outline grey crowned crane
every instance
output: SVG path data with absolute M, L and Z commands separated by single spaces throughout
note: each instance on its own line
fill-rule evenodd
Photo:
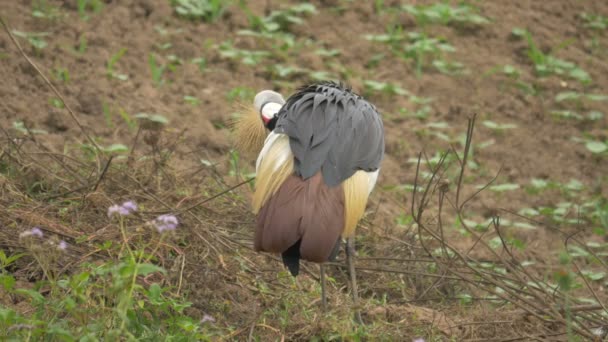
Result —
M 283 262 L 293 276 L 298 276 L 300 259 L 320 264 L 323 306 L 326 307 L 324 263 L 335 259 L 343 238 L 347 240 L 346 253 L 354 301 L 357 302 L 356 276 L 353 262 L 355 229 L 363 215 L 370 193 L 374 189 L 384 154 L 384 132 L 381 117 L 373 105 L 344 85 L 332 82 L 320 82 L 302 86 L 285 101 L 281 94 L 270 90 L 261 91 L 255 97 L 252 110 L 236 124 L 237 147 L 242 150 L 260 151 L 256 162 L 256 180 L 252 206 L 257 219 L 253 248 L 257 251 L 281 254 Z

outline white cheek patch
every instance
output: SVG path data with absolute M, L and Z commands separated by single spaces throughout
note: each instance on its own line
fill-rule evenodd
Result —
M 279 112 L 282 107 L 282 105 L 278 103 L 270 102 L 263 105 L 261 111 L 262 118 L 265 123 L 267 123 Z

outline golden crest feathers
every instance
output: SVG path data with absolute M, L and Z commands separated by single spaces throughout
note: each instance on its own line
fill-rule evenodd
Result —
M 259 114 L 253 106 L 246 106 L 241 104 L 239 105 L 238 116 L 230 122 L 230 128 L 233 133 L 234 139 L 234 145 L 239 153 L 250 155 L 259 153 L 263 146 L 268 133 Z

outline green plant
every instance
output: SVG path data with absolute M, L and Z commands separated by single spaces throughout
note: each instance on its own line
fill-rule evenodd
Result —
M 191 19 L 203 20 L 207 22 L 212 22 L 220 18 L 227 8 L 227 1 L 217 0 L 170 0 L 171 5 L 178 15 Z
M 515 124 L 503 124 L 497 123 L 493 121 L 487 120 L 486 120 L 482 122 L 483 125 L 488 128 L 497 132 L 501 132 L 508 129 L 513 129 L 517 127 Z
M 16 30 L 11 31 L 15 36 L 26 39 L 30 45 L 34 48 L 35 52 L 40 55 L 42 50 L 49 44 L 43 39 L 51 34 L 48 32 L 24 32 Z
M 163 84 L 162 74 L 163 75 L 165 68 L 166 67 L 157 63 L 155 55 L 153 53 L 149 53 L 148 63 L 152 77 L 153 80 L 155 85 L 159 86 Z
M 12 125 L 13 129 L 23 134 L 48 134 L 48 132 L 44 130 L 36 129 L 28 127 L 26 128 L 25 124 L 21 121 L 14 121 Z
M 249 65 L 257 65 L 263 60 L 271 55 L 269 51 L 258 51 L 239 49 L 232 45 L 231 41 L 225 41 L 218 46 L 219 51 L 221 56 L 226 58 L 240 60 L 242 64 Z
M 69 71 L 66 68 L 60 67 L 56 68 L 55 67 L 53 74 L 56 80 L 61 81 L 65 83 L 69 83 L 70 79 Z
M 84 54 L 86 51 L 88 47 L 88 43 L 85 35 L 83 33 L 79 38 L 79 43 L 77 48 L 77 52 L 80 54 Z
M 103 7 L 103 2 L 100 0 L 76 0 L 78 12 L 82 20 L 88 20 L 89 16 L 88 12 L 98 13 Z
M 587 113 L 584 117 L 577 113 L 572 111 L 566 111 L 568 110 L 564 111 L 552 111 L 551 113 L 558 116 L 569 117 L 571 116 L 578 120 L 585 119 L 591 121 L 597 121 L 601 120 L 604 116 L 604 113 L 599 111 L 592 110 L 588 112 Z
M 123 81 L 128 80 L 129 76 L 125 74 L 117 73 L 115 70 L 115 66 L 118 61 L 122 58 L 127 51 L 127 49 L 125 48 L 121 48 L 118 52 L 112 55 L 108 61 L 106 67 L 106 75 L 110 77 L 118 79 Z
M 0 275 L 3 275 L 6 271 L 7 273 L 7 268 L 13 264 L 18 260 L 24 256 L 25 256 L 25 253 L 18 253 L 11 255 L 7 255 L 4 250 L 0 250 Z
M 71 247 L 64 241 L 55 242 L 38 228 L 34 228 L 21 234 L 29 252 L 45 271 L 46 280 L 33 289 L 19 287 L 13 276 L 2 272 L 0 276 L 0 284 L 10 296 L 28 301 L 33 310 L 24 313 L 0 306 L 0 338 L 4 340 L 60 340 L 69 341 L 154 339 L 159 336 L 174 340 L 206 340 L 210 336 L 201 328 L 205 321 L 188 316 L 184 312 L 191 304 L 183 299 L 172 287 L 153 281 L 147 285 L 139 280 L 145 277 L 167 274 L 166 270 L 154 263 L 155 253 L 178 226 L 178 219 L 172 215 L 162 215 L 150 221 L 148 226 L 141 228 L 154 230 L 150 242 L 137 237 L 138 244 L 132 246 L 128 235 L 134 225 L 128 217 L 138 208 L 134 202 L 128 201 L 120 205 L 113 205 L 108 210 L 112 228 L 119 230 L 123 239 L 121 243 L 106 242 L 102 248 L 116 257 L 100 263 L 83 264 L 69 275 L 61 275 L 55 262 Z M 4 267 L 24 255 L 15 255 L 7 258 L 0 250 L 0 261 Z M 205 320 L 214 320 L 209 316 Z M 45 295 L 40 292 L 48 290 Z
M 53 97 L 49 99 L 49 103 L 54 107 L 60 109 L 64 108 L 64 104 L 63 103 L 59 98 Z
M 389 95 L 405 95 L 409 94 L 407 91 L 397 84 L 392 83 L 388 82 L 382 82 L 371 80 L 366 80 L 363 82 L 366 92 L 378 92 L 383 93 Z
M 588 139 L 587 141 L 586 139 L 585 145 L 586 149 L 595 154 L 605 154 L 608 150 L 608 140 L 604 141 Z
M 594 219 L 596 226 L 594 229 L 595 233 L 603 236 L 608 235 L 608 200 L 602 197 L 592 202 L 593 210 L 590 215 L 592 219 Z
M 405 11 L 413 16 L 419 25 L 436 24 L 440 24 L 444 25 L 455 24 L 462 25 L 466 24 L 477 25 L 481 25 L 489 23 L 488 19 L 478 14 L 476 10 L 471 5 L 461 4 L 455 7 L 450 5 L 446 2 L 439 2 L 429 5 L 403 5 L 401 8 Z
M 390 28 L 386 34 L 374 35 L 364 35 L 365 38 L 372 41 L 386 43 L 391 47 L 391 51 L 397 56 L 404 59 L 413 61 L 418 75 L 420 75 L 424 67 L 431 65 L 442 72 L 448 73 L 462 68 L 462 64 L 446 62 L 443 58 L 443 54 L 447 52 L 452 52 L 456 49 L 443 39 L 430 37 L 422 33 L 414 32 L 403 33 L 403 29 L 399 26 Z
M 551 110 L 550 113 L 554 116 L 559 118 L 568 119 L 582 120 L 597 121 L 602 119 L 605 114 L 597 110 L 588 110 L 586 115 L 583 115 L 578 112 L 586 110 L 589 102 L 599 102 L 608 101 L 608 96 L 600 94 L 587 94 L 573 91 L 559 92 L 555 97 L 555 102 L 560 103 L 567 108 Z M 571 106 L 575 106 L 575 109 L 567 109 Z
M 285 32 L 289 30 L 292 25 L 300 25 L 305 21 L 301 18 L 306 15 L 311 15 L 317 12 L 316 8 L 313 4 L 307 3 L 302 3 L 285 9 L 279 10 L 273 10 L 267 17 L 258 17 L 252 14 L 252 13 L 247 7 L 247 12 L 252 29 L 270 33 L 275 32 Z
M 185 95 L 183 98 L 185 102 L 186 102 L 194 106 L 196 106 L 200 104 L 200 100 L 197 98 L 193 96 Z
M 42 18 L 52 20 L 59 19 L 62 15 L 59 8 L 56 6 L 49 4 L 47 0 L 34 0 L 32 3 L 32 16 L 38 18 Z
M 233 102 L 237 101 L 242 102 L 251 100 L 254 97 L 255 93 L 254 89 L 247 87 L 243 87 L 239 86 L 233 88 L 228 92 L 226 96 L 229 102 Z
M 207 68 L 207 59 L 203 57 L 199 57 L 192 59 L 190 62 L 198 66 L 199 69 L 201 73 L 205 72 L 205 71 Z
M 598 94 L 586 94 L 578 92 L 571 91 L 562 92 L 558 93 L 555 97 L 555 102 L 564 102 L 569 101 L 576 102 L 580 107 L 584 100 L 591 101 L 597 101 L 595 102 L 604 101 L 608 101 L 608 95 Z
M 278 58 L 286 59 L 288 54 L 296 54 L 302 46 L 301 41 L 298 41 L 294 35 L 288 31 L 294 25 L 301 25 L 304 21 L 302 17 L 316 13 L 316 9 L 314 5 L 306 3 L 295 5 L 286 9 L 274 10 L 267 16 L 263 17 L 255 15 L 242 1 L 241 8 L 246 14 L 248 18 L 250 29 L 239 30 L 237 34 L 259 38 L 270 42 L 273 52 Z
M 608 17 L 598 14 L 591 14 L 582 12 L 579 17 L 584 21 L 583 27 L 599 30 L 606 30 L 608 27 Z
M 565 76 L 572 79 L 576 80 L 585 86 L 593 82 L 588 73 L 574 63 L 555 57 L 551 54 L 546 54 L 542 52 L 535 42 L 531 34 L 526 30 L 515 28 L 512 32 L 515 37 L 523 37 L 526 41 L 528 45 L 527 56 L 534 65 L 534 69 L 537 75 L 541 77 L 551 75 Z

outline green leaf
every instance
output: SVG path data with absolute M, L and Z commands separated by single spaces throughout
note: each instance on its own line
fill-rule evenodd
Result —
M 533 225 L 526 222 L 514 222 L 513 225 L 514 227 L 529 230 L 533 230 L 537 229 L 537 227 Z
M 583 189 L 584 189 L 584 184 L 579 181 L 575 179 L 571 179 L 569 183 L 565 185 L 566 189 L 575 191 L 579 191 Z
M 139 264 L 137 268 L 137 274 L 140 275 L 147 275 L 151 273 L 158 272 L 165 274 L 167 272 L 162 267 L 155 265 L 147 263 L 143 264 Z
M 44 303 L 45 299 L 39 292 L 29 289 L 24 289 L 20 288 L 22 289 L 16 289 L 14 293 L 18 294 L 31 298 L 34 304 L 40 304 Z
M 514 124 L 501 124 L 491 121 L 487 120 L 482 122 L 483 125 L 491 129 L 497 130 L 510 129 L 518 127 Z
M 149 290 L 148 297 L 151 303 L 157 305 L 159 305 L 163 303 L 161 296 L 161 288 L 159 284 L 158 283 L 154 283 L 150 286 Z
M 588 119 L 594 121 L 596 121 L 602 119 L 604 115 L 602 112 L 598 111 L 590 111 L 587 115 Z
M 546 188 L 549 184 L 550 183 L 543 179 L 541 179 L 534 178 L 530 180 L 530 184 L 535 188 L 539 189 Z
M 528 31 L 522 28 L 517 28 L 517 27 L 512 29 L 511 34 L 516 37 L 521 38 L 525 37 Z
M 489 190 L 497 192 L 511 191 L 516 190 L 520 188 L 520 184 L 506 183 L 504 184 L 494 185 L 489 187 Z
M 142 128 L 145 129 L 160 130 L 163 126 L 168 124 L 168 119 L 161 115 L 157 114 L 138 113 L 133 116 L 139 120 Z
M 448 128 L 450 127 L 448 123 L 443 121 L 441 122 L 432 122 L 427 124 L 428 127 L 434 128 L 438 128 L 443 129 Z
M 585 97 L 591 101 L 607 101 L 608 99 L 608 95 L 598 94 L 589 94 Z
M 536 216 L 540 215 L 540 212 L 538 210 L 531 208 L 524 208 L 518 211 L 519 216 L 520 215 L 525 216 Z
M 597 281 L 602 279 L 606 277 L 606 273 L 604 272 L 595 272 L 588 270 L 582 270 L 581 273 L 586 277 L 593 281 Z
M 14 277 L 10 275 L 6 275 L 0 274 L 0 283 L 4 289 L 5 291 L 9 292 L 13 289 L 16 282 L 15 278 Z
M 558 102 L 566 101 L 575 100 L 579 99 L 581 96 L 581 94 L 577 92 L 567 91 L 569 92 L 562 92 L 558 93 L 555 97 L 555 101 Z
M 608 150 L 608 146 L 606 143 L 599 141 L 587 141 L 585 145 L 586 148 L 593 153 L 599 154 L 604 152 Z
M 129 151 L 128 147 L 123 144 L 113 144 L 105 148 L 104 146 L 102 149 L 103 151 L 109 153 L 122 153 L 127 152 Z

